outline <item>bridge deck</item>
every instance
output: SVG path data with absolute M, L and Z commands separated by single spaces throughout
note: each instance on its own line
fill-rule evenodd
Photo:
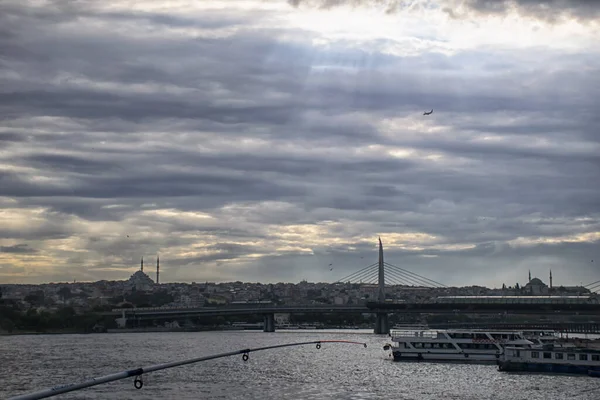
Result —
M 600 315 L 600 305 L 596 304 L 472 304 L 462 303 L 458 304 L 434 303 L 367 303 L 366 305 L 346 306 L 264 306 L 246 307 L 230 306 L 174 309 L 162 308 L 137 308 L 119 309 L 101 314 L 120 316 L 124 311 L 126 315 L 134 315 L 138 317 L 161 317 L 191 315 L 239 315 L 285 313 L 416 313 L 428 313 L 432 314 L 455 313 L 475 314 L 496 313 L 525 314 L 553 314 L 557 313 L 593 315 Z

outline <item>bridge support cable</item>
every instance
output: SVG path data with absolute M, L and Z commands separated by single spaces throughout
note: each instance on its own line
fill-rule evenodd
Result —
M 350 279 L 346 278 L 342 283 L 365 283 L 373 281 L 374 278 L 377 278 L 378 271 L 376 265 L 371 265 L 368 269 L 364 269 L 359 273 L 357 273 L 350 277 Z
M 377 269 L 374 269 L 360 279 L 358 283 L 364 283 L 373 284 L 378 282 L 378 273 Z
M 378 269 L 374 266 L 368 273 L 362 277 L 361 276 L 358 280 L 359 283 L 371 282 L 377 282 L 378 280 Z
M 394 280 L 397 284 L 407 286 L 425 286 L 430 287 L 427 285 L 422 282 L 420 282 L 409 276 L 404 275 L 401 273 L 395 271 L 390 268 L 386 269 L 386 280 L 390 281 L 390 278 Z
M 594 293 L 597 293 L 600 288 L 600 280 L 596 281 L 584 286 L 584 287 Z
M 409 286 L 412 284 L 407 282 L 403 279 L 388 271 L 386 271 L 385 280 L 386 278 L 386 285 L 391 286 Z
M 441 283 L 425 277 L 412 272 L 397 266 L 393 265 L 394 264 L 385 263 L 385 266 L 392 268 L 393 268 L 397 271 L 401 271 L 410 276 L 428 283 L 429 286 L 438 287 L 447 287 L 447 286 Z
M 587 289 L 594 293 L 597 293 L 600 288 L 600 283 L 598 284 L 587 288 Z
M 410 271 L 394 265 L 386 263 L 386 266 L 396 272 L 420 282 L 425 286 L 438 287 L 446 287 L 446 285 L 428 278 L 422 276 L 417 274 Z
M 600 280 L 598 280 L 596 281 L 591 283 L 584 286 L 586 288 L 588 288 L 592 286 L 599 286 L 600 284 Z
M 414 278 L 413 277 L 393 268 L 388 266 L 386 270 L 386 275 L 396 277 L 396 279 L 401 281 L 404 285 L 411 285 L 423 286 L 424 282 Z
M 390 268 L 387 268 L 385 271 L 386 281 L 395 285 L 410 286 L 415 286 L 415 285 L 419 286 L 422 285 L 418 282 L 397 272 Z
M 363 274 L 367 274 L 370 272 L 369 269 L 374 267 L 378 265 L 378 263 L 374 263 L 355 272 L 337 281 L 338 283 L 355 282 L 357 277 L 361 277 Z
M 405 273 L 402 271 L 396 270 L 390 267 L 386 270 L 390 274 L 395 274 L 402 279 L 410 283 L 410 285 L 416 286 L 427 287 L 437 287 L 426 281 L 422 279 L 416 278 L 410 275 Z
M 352 279 L 348 280 L 346 280 L 346 282 L 355 283 L 364 283 L 367 281 L 371 281 L 377 274 L 377 269 L 374 267 L 369 268 L 371 269 L 362 272 L 362 273 L 355 275 Z

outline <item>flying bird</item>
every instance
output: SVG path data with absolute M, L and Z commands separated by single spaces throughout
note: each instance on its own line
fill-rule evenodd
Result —
M 429 112 L 424 112 L 423 115 L 429 115 L 433 113 L 433 109 Z

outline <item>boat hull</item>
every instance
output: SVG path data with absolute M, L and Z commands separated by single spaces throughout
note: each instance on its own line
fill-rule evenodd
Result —
M 394 361 L 406 361 L 441 362 L 449 362 L 472 363 L 485 363 L 494 364 L 499 361 L 500 355 L 495 353 L 479 354 L 470 353 L 470 354 L 457 353 L 425 352 L 420 353 L 408 352 L 403 352 L 395 350 L 392 353 Z
M 600 366 L 577 365 L 544 363 L 520 362 L 504 361 L 499 363 L 498 369 L 501 371 L 510 372 L 534 372 L 557 373 L 580 374 L 584 374 L 592 376 L 600 376 Z

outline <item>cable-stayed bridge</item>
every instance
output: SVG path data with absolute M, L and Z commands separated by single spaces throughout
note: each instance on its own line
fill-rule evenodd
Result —
M 173 320 L 206 316 L 249 315 L 262 315 L 264 319 L 264 332 L 273 332 L 275 328 L 275 313 L 321 313 L 325 314 L 352 313 L 367 313 L 376 315 L 375 334 L 389 334 L 388 313 L 449 314 L 471 314 L 502 313 L 538 315 L 545 314 L 554 316 L 580 314 L 595 316 L 600 320 L 600 305 L 598 299 L 590 298 L 577 299 L 556 297 L 552 299 L 539 299 L 535 296 L 528 297 L 525 301 L 516 301 L 507 297 L 497 296 L 497 301 L 482 301 L 478 298 L 462 298 L 459 302 L 441 298 L 417 302 L 398 301 L 394 302 L 386 302 L 385 289 L 386 284 L 438 288 L 447 287 L 443 284 L 384 261 L 382 243 L 379 239 L 379 261 L 363 268 L 337 281 L 339 283 L 365 283 L 378 285 L 377 301 L 365 304 L 346 306 L 316 305 L 280 306 L 269 304 L 234 305 L 214 307 L 184 308 L 172 308 L 166 307 L 118 309 L 103 314 L 107 316 L 121 316 L 124 320 L 149 321 L 162 319 Z M 590 288 L 600 289 L 600 280 L 586 286 Z
M 384 261 L 385 285 L 415 286 L 435 288 L 443 288 L 448 286 L 441 283 L 417 274 Z M 377 284 L 379 280 L 379 263 L 374 263 L 337 281 L 339 283 Z

